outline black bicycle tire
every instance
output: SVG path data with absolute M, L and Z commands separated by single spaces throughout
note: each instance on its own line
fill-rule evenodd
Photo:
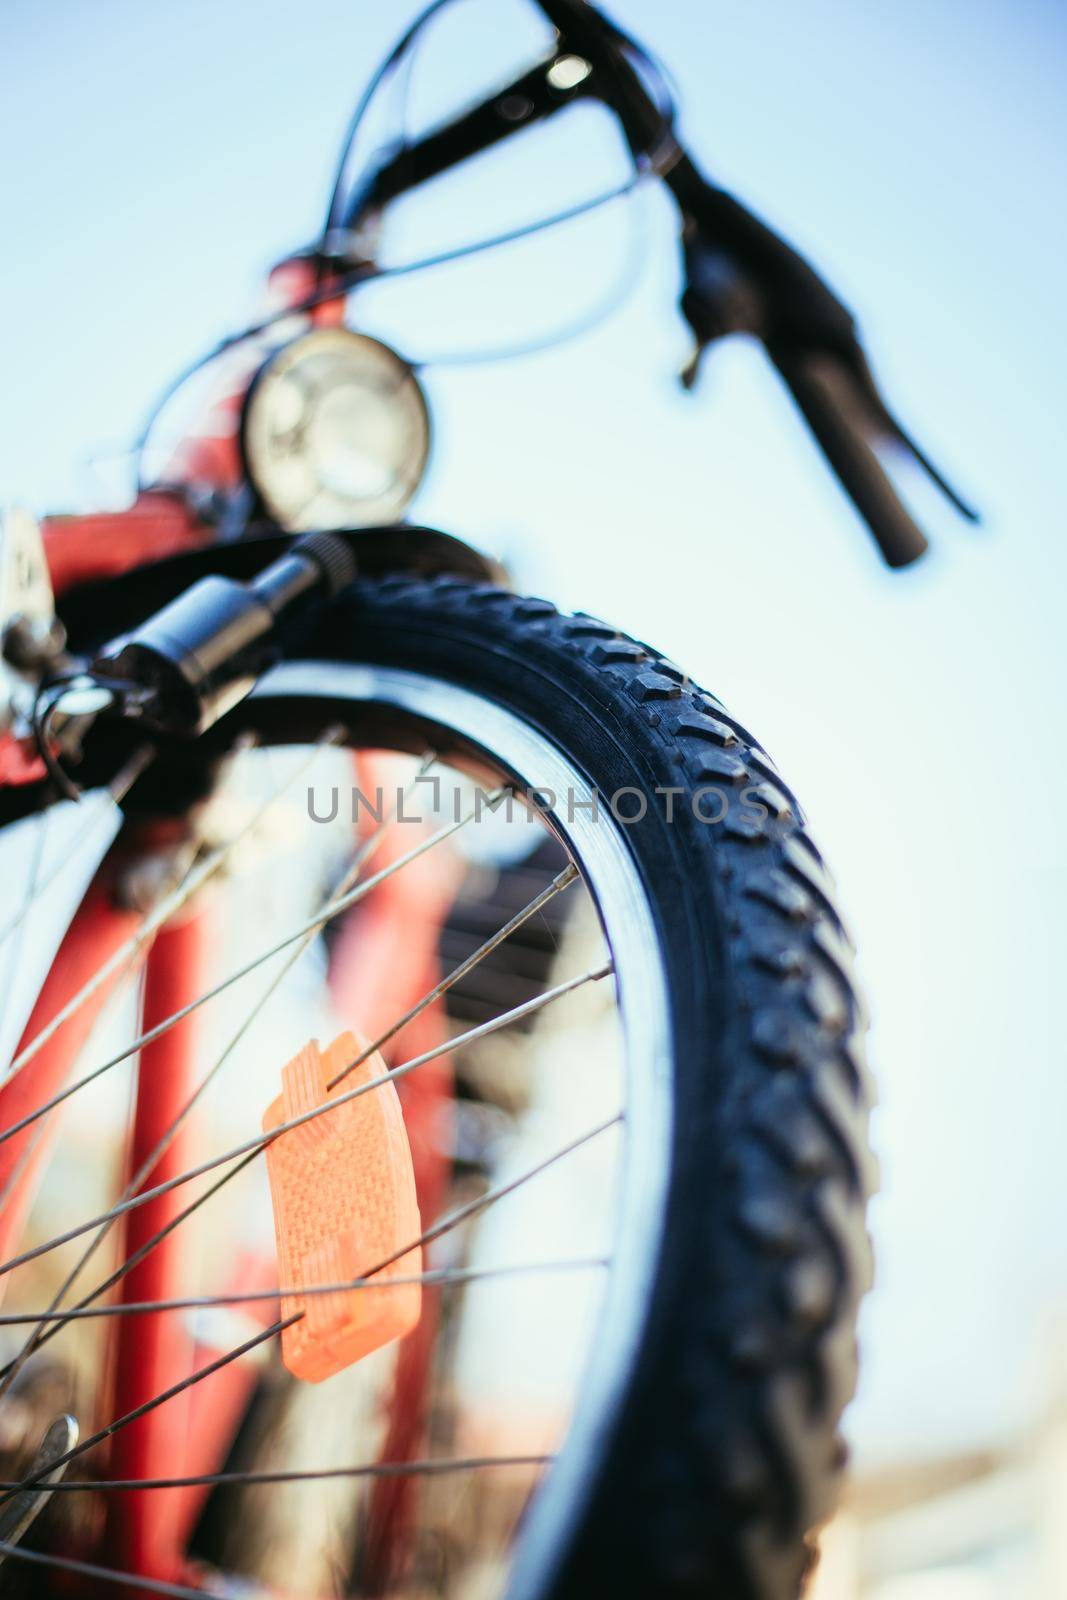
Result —
M 867 1140 L 871 1091 L 862 1051 L 865 1016 L 832 881 L 795 797 L 749 731 L 660 654 L 587 615 L 566 616 L 549 603 L 468 579 L 422 576 L 369 579 L 278 631 L 284 659 L 377 665 L 420 672 L 474 691 L 511 712 L 561 750 L 601 793 L 711 785 L 729 794 L 728 812 L 714 824 L 699 821 L 683 798 L 668 823 L 665 805 L 655 804 L 624 834 L 643 881 L 666 958 L 675 1038 L 674 1133 L 665 1240 L 637 1361 L 576 1535 L 561 1552 L 545 1600 L 590 1596 L 790 1600 L 800 1592 L 813 1558 L 812 1533 L 837 1504 L 846 1456 L 837 1426 L 856 1379 L 855 1325 L 871 1269 L 864 1210 L 876 1176 Z M 90 585 L 67 606 L 79 646 L 134 623 L 153 594 L 159 604 L 196 574 L 179 560 L 146 570 L 139 584 Z M 247 701 L 197 747 L 165 746 L 130 801 L 186 806 L 206 756 L 265 714 Z M 307 703 L 281 715 L 271 737 L 307 739 L 316 708 Z M 262 565 L 262 554 L 233 545 L 215 554 L 238 567 Z
M 625 833 L 652 906 L 668 968 L 675 1037 L 675 1127 L 666 1238 L 638 1361 L 581 1527 L 558 1564 L 551 1600 L 594 1594 L 782 1600 L 799 1594 L 814 1557 L 812 1534 L 837 1502 L 846 1455 L 837 1426 L 856 1380 L 855 1330 L 859 1304 L 872 1276 L 864 1210 L 876 1176 L 868 1145 L 870 1086 L 861 1048 L 866 1016 L 855 985 L 852 945 L 836 905 L 834 886 L 796 800 L 762 747 L 725 709 L 660 654 L 586 615 L 565 616 L 549 603 L 463 580 L 395 578 L 361 583 L 284 638 L 285 655 L 416 669 L 477 691 L 520 716 L 563 750 L 605 797 L 623 788 L 714 787 L 730 796 L 722 822 L 700 822 L 685 797 L 673 806 L 656 803 Z

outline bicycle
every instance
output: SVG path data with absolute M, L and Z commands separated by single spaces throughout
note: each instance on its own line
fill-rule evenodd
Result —
M 350 179 L 348 157 L 369 101 L 447 0 L 433 0 L 380 67 L 349 125 L 321 238 L 271 274 L 277 307 L 182 374 L 237 352 L 253 357 L 124 513 L 5 523 L 7 729 L 0 747 L 0 819 L 6 827 L 102 789 L 124 818 L 66 932 L 0 1089 L 0 1280 L 17 1302 L 0 1320 L 16 1336 L 0 1377 L 0 1403 L 23 1417 L 0 1496 L 2 1580 L 112 1586 L 162 1594 L 230 1593 L 239 1580 L 281 1592 L 271 1539 L 286 1527 L 294 1545 L 330 1483 L 344 1483 L 343 1535 L 321 1535 L 343 1582 L 359 1594 L 790 1596 L 800 1592 L 845 1470 L 838 1423 L 855 1384 L 855 1320 L 871 1274 L 863 1212 L 872 1184 L 862 1006 L 832 880 L 793 793 L 747 728 L 660 653 L 587 616 L 514 594 L 496 565 L 456 538 L 400 521 L 428 458 L 428 408 L 410 363 L 345 322 L 349 299 L 379 275 L 371 244 L 389 205 L 462 161 L 590 96 L 616 113 L 638 181 L 662 181 L 679 208 L 693 384 L 706 345 L 735 332 L 757 335 L 891 567 L 914 561 L 926 545 L 877 456 L 887 442 L 909 453 L 965 515 L 973 514 L 907 437 L 878 394 L 849 313 L 800 255 L 698 169 L 680 142 L 667 81 L 646 50 L 583 0 L 538 0 L 556 35 L 550 54 L 493 95 Z M 609 1250 L 528 1263 L 540 1278 L 564 1274 L 553 1320 L 564 1326 L 575 1279 L 597 1277 L 600 1307 L 570 1409 L 533 1448 L 457 1450 L 472 1429 L 460 1373 L 471 1286 L 522 1274 L 523 1263 L 484 1261 L 486 1214 L 605 1144 L 617 1153 Z M 353 781 L 353 824 L 305 916 L 216 979 L 205 971 L 219 882 L 318 762 Z M 588 1073 L 596 1115 L 538 1156 L 510 1169 L 537 1086 L 513 1048 L 512 1078 L 477 1054 L 482 1040 L 570 1008 L 585 1039 L 616 1041 L 625 1071 L 624 1105 L 611 1070 Z M 203 1107 L 251 1025 L 332 923 L 327 984 L 351 1032 L 301 1051 L 273 1062 L 241 1139 L 209 1141 Z M 33 1233 L 61 1112 L 136 1055 L 137 1077 L 119 1198 L 73 1226 Z M 359 1407 L 363 1458 L 315 1467 L 277 1463 L 310 1379 Z M 270 1246 L 212 1266 L 224 1287 L 190 1294 L 180 1224 L 212 1214 L 233 1256 L 266 1198 L 248 1185 L 265 1157 L 276 1224 Z M 40 1440 L 40 1405 L 76 1391 L 43 1350 L 99 1324 L 109 1341 L 92 1355 L 99 1425 L 84 1435 L 62 1407 Z M 205 1072 L 194 1026 L 205 1006 L 274 960 L 271 979 Z M 542 843 L 493 858 L 489 894 L 463 841 L 483 813 L 503 810 Z M 143 991 L 133 1038 L 83 1072 L 80 1057 L 107 1005 L 135 975 Z M 13 940 L 63 867 L 43 876 L 39 833 L 25 899 L 3 930 Z M 254 1497 L 312 1486 L 293 1522 Z M 430 788 L 432 829 L 405 833 L 407 801 Z M 311 753 L 286 757 L 262 799 L 260 757 L 296 746 Z M 195 1311 L 259 1319 L 240 1330 L 186 1320 Z M 312 1181 L 294 1153 L 313 1148 L 326 1151 Z M 244 1360 L 281 1341 L 285 1366 Z M 238 827 L 217 816 L 225 796 L 242 801 Z M 108 1240 L 91 1288 L 81 1277 Z M 391 1245 L 370 1214 L 384 1205 Z

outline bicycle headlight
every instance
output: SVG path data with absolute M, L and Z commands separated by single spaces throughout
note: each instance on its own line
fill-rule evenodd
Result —
M 270 514 L 284 527 L 293 531 L 391 522 L 401 516 L 423 476 L 429 447 L 429 422 L 423 394 L 408 364 L 379 341 L 343 328 L 319 328 L 297 338 L 277 351 L 261 368 L 250 389 L 243 418 L 243 448 L 248 476 Z

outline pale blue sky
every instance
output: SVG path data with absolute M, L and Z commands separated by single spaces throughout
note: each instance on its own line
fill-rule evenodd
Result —
M 685 353 L 669 213 L 653 196 L 640 204 L 649 258 L 627 310 L 583 342 L 518 363 L 428 373 L 438 446 L 417 515 L 506 551 L 523 583 L 614 620 L 665 647 L 758 730 L 807 804 L 856 926 L 873 1007 L 885 1192 L 878 1205 L 879 1284 L 866 1324 L 867 1368 L 851 1428 L 862 1455 L 990 1438 L 1024 1416 L 1040 1342 L 1067 1308 L 1064 1166 L 1067 1092 L 1061 1035 L 1065 905 L 1063 609 L 1067 575 L 1063 505 L 1064 10 L 1050 0 L 940 0 L 883 7 L 767 0 L 757 7 L 669 0 L 654 10 L 623 0 L 614 9 L 672 67 L 682 97 L 684 134 L 713 171 L 808 249 L 860 315 L 875 365 L 907 425 L 988 514 L 975 534 L 930 502 L 933 556 L 909 574 L 887 575 L 759 354 L 741 344 L 712 352 L 698 396 L 682 397 L 671 380 Z M 7 0 L 0 14 L 0 204 L 5 222 L 4 414 L 0 490 L 39 509 L 84 503 L 98 488 L 84 463 L 129 441 L 149 400 L 179 365 L 248 314 L 264 267 L 316 228 L 340 129 L 369 66 L 412 12 L 361 0 L 172 1 Z M 527 254 L 367 301 L 355 315 L 422 352 L 480 325 L 541 328 L 596 286 L 602 248 L 616 262 L 617 220 L 607 217 Z M 488 232 L 553 190 L 517 151 L 514 181 L 487 170 L 421 214 L 442 230 Z M 552 133 L 566 196 L 599 180 L 610 148 L 589 121 L 573 138 Z M 470 0 L 478 20 L 492 19 L 488 52 L 505 53 L 517 0 Z M 440 39 L 442 68 L 469 64 L 470 32 Z

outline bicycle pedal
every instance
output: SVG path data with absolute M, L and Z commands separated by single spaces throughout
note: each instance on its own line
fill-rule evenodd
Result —
M 282 1360 L 294 1377 L 319 1382 L 412 1330 L 420 1318 L 421 1286 L 389 1281 L 421 1271 L 421 1247 L 396 1254 L 421 1232 L 411 1152 L 396 1087 L 389 1081 L 346 1102 L 346 1094 L 387 1074 L 378 1051 L 350 1071 L 331 1090 L 327 1085 L 366 1049 L 366 1041 L 347 1031 L 323 1052 L 313 1040 L 282 1069 L 282 1091 L 265 1113 L 262 1129 L 268 1133 L 335 1099 L 339 1105 L 278 1136 L 266 1149 L 278 1254 L 283 1319 L 299 1312 L 300 1319 L 282 1331 Z M 339 1285 L 336 1291 L 310 1293 L 331 1285 Z M 372 1286 L 356 1285 L 370 1273 Z

